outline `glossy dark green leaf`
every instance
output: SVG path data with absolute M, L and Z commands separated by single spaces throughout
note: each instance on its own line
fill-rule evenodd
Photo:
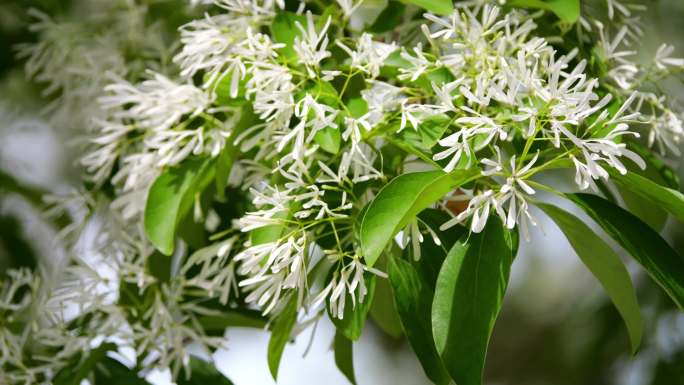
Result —
M 471 234 L 467 239 L 457 242 L 449 252 L 439 274 L 432 306 L 432 328 L 436 347 L 448 372 L 458 385 L 481 385 L 486 354 L 491 334 L 503 300 L 509 277 L 512 260 L 512 251 L 501 221 L 495 217 L 490 217 L 484 231 L 478 234 Z
M 453 11 L 453 7 L 452 0 L 402 0 L 406 3 L 415 5 L 425 9 L 430 12 L 440 15 L 448 15 Z
M 179 223 L 192 207 L 196 194 L 200 193 L 210 182 L 214 178 L 215 169 L 213 160 L 208 158 L 191 158 L 182 162 L 179 166 L 166 169 L 153 183 L 148 194 L 144 214 L 144 225 L 146 234 L 151 243 L 161 252 L 166 255 L 172 255 L 175 246 L 176 232 Z
M 342 319 L 333 316 L 330 312 L 330 305 L 326 306 L 330 318 L 336 327 L 338 332 L 340 332 L 347 338 L 353 341 L 358 340 L 362 333 L 375 294 L 376 276 L 372 274 L 367 273 L 363 275 L 367 289 L 367 293 L 363 302 L 359 301 L 358 296 L 355 298 L 356 306 L 352 306 L 352 299 L 350 293 L 346 293 L 344 312 Z
M 341 333 L 337 331 L 334 338 L 334 356 L 336 365 L 342 374 L 348 379 L 351 384 L 356 385 L 356 381 L 353 362 L 353 343 Z
M 395 305 L 400 317 L 402 325 L 408 340 L 427 376 L 436 384 L 449 384 L 449 375 L 446 370 L 434 343 L 431 319 L 431 307 L 434 294 L 432 289 L 426 280 L 411 263 L 399 258 L 392 258 L 389 262 L 387 273 L 393 289 Z
M 176 381 L 177 385 L 234 385 L 231 381 L 221 373 L 219 372 L 214 363 L 207 362 L 191 355 L 190 362 L 190 366 L 191 372 L 188 378 L 187 373 L 179 375 Z
M 389 0 L 387 5 L 368 29 L 369 32 L 376 33 L 382 33 L 394 30 L 401 22 L 404 14 L 405 6 L 403 3 L 393 0 Z
M 575 23 L 579 19 L 580 11 L 580 0 L 512 0 L 506 3 L 508 6 L 522 8 L 537 9 L 541 9 L 552 12 L 561 20 L 568 23 Z
M 628 272 L 619 256 L 612 250 L 610 246 L 597 235 L 581 220 L 573 215 L 555 206 L 547 204 L 537 204 L 558 226 L 563 232 L 581 260 L 599 281 L 620 313 L 627 327 L 633 352 L 637 352 L 643 333 L 643 322 L 635 291 Z
M 684 260 L 656 231 L 629 212 L 600 197 L 589 194 L 567 194 L 566 196 L 580 207 L 643 266 L 653 280 L 657 282 L 680 308 L 684 310 Z
M 611 179 L 621 187 L 634 193 L 653 203 L 659 207 L 666 210 L 678 219 L 679 221 L 684 222 L 684 195 L 678 191 L 660 185 L 644 177 L 632 172 L 627 172 L 624 176 L 616 171 L 611 171 Z
M 445 173 L 441 170 L 409 173 L 398 176 L 385 186 L 369 204 L 361 221 L 360 232 L 360 246 L 363 257 L 369 266 L 373 266 L 391 238 L 420 212 L 444 196 L 453 189 L 475 178 L 480 173 L 476 168 L 467 170 L 457 170 L 451 173 Z
M 267 359 L 270 372 L 275 381 L 277 378 L 278 370 L 284 349 L 291 336 L 292 330 L 296 323 L 297 319 L 297 297 L 293 295 L 283 310 L 274 321 L 268 346 L 268 350 Z

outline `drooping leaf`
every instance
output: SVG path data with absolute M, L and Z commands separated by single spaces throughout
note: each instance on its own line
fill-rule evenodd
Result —
M 452 0 L 403 0 L 403 2 L 416 5 L 438 15 L 448 15 L 453 11 L 453 7 Z
M 348 379 L 351 384 L 356 385 L 356 381 L 353 362 L 353 343 L 341 333 L 337 331 L 334 338 L 334 356 L 336 365 L 342 374 Z
M 269 341 L 267 358 L 270 372 L 275 381 L 276 380 L 280 363 L 285 346 L 290 339 L 292 331 L 297 319 L 297 301 L 296 296 L 292 296 L 282 312 L 278 316 L 273 323 L 271 333 L 271 337 Z
M 214 363 L 211 363 L 195 357 L 191 355 L 190 362 L 190 366 L 191 372 L 189 377 L 183 374 L 179 375 L 176 381 L 177 385 L 234 385 L 231 381 L 221 373 L 219 372 Z
M 580 0 L 512 0 L 506 3 L 508 6 L 522 8 L 541 9 L 553 12 L 561 21 L 568 23 L 575 23 L 579 19 L 580 11 Z
M 476 168 L 466 170 L 457 170 L 451 173 L 445 173 L 441 170 L 437 171 L 406 173 L 395 178 L 381 190 L 375 198 L 369 204 L 361 221 L 360 232 L 360 245 L 361 251 L 367 265 L 373 266 L 385 247 L 392 237 L 420 212 L 455 188 L 475 178 L 480 173 Z
M 632 172 L 628 172 L 624 175 L 611 169 L 611 179 L 621 187 L 634 193 L 653 203 L 657 206 L 668 211 L 680 221 L 684 223 L 684 195 L 678 191 L 660 185 L 644 177 Z
M 643 266 L 653 280 L 661 286 L 677 305 L 680 309 L 684 309 L 684 259 L 652 228 L 627 211 L 600 197 L 589 194 L 567 194 L 566 196 L 580 207 Z
M 449 252 L 438 277 L 432 308 L 432 328 L 436 347 L 448 372 L 458 385 L 482 385 L 482 375 L 487 349 L 493 328 L 500 309 L 508 282 L 512 260 L 512 252 L 501 221 L 495 217 L 490 217 L 483 233 L 471 234 L 468 239 L 457 242 Z
M 398 258 L 391 258 L 388 265 L 388 276 L 393 289 L 395 305 L 400 317 L 403 328 L 409 342 L 424 370 L 428 378 L 438 385 L 449 383 L 450 379 L 434 343 L 431 319 L 431 307 L 434 294 L 432 289 L 425 279 L 411 263 Z
M 547 204 L 537 204 L 558 226 L 563 232 L 581 260 L 599 281 L 623 318 L 628 330 L 633 353 L 637 351 L 643 334 L 643 322 L 635 291 L 628 272 L 618 255 L 612 250 L 610 246 L 597 235 L 581 220 L 573 215 L 555 206 Z
M 151 243 L 161 252 L 166 255 L 172 255 L 175 246 L 176 232 L 179 223 L 192 207 L 196 194 L 200 193 L 210 182 L 214 178 L 215 172 L 214 162 L 208 158 L 189 158 L 178 166 L 167 169 L 154 181 L 148 194 L 144 214 L 144 225 L 146 234 Z
M 354 301 L 356 305 L 352 307 L 352 299 L 350 293 L 346 293 L 344 312 L 342 319 L 333 316 L 330 312 L 330 305 L 326 306 L 330 318 L 336 327 L 338 332 L 341 332 L 344 336 L 354 342 L 359 339 L 363 330 L 370 308 L 373 301 L 375 292 L 376 276 L 368 273 L 364 275 L 365 284 L 367 288 L 367 293 L 363 302 L 359 302 L 358 294 Z
M 381 279 L 376 281 L 375 291 L 373 301 L 370 308 L 370 315 L 372 319 L 381 330 L 390 336 L 396 338 L 400 338 L 403 334 L 399 316 L 395 307 L 392 293 L 392 289 L 389 280 L 385 279 Z M 387 271 L 387 259 L 388 253 L 384 253 L 379 259 L 376 267 L 382 271 Z M 400 249 L 395 251 L 399 253 Z

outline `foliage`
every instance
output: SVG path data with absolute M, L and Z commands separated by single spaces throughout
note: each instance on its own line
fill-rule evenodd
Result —
M 300 328 L 327 316 L 336 328 L 334 362 L 349 381 L 354 384 L 353 343 L 360 338 L 369 317 L 394 336 L 405 336 L 430 380 L 437 384 L 481 385 L 490 339 L 502 306 L 520 240 L 531 241 L 530 230 L 540 222 L 531 206 L 536 206 L 559 226 L 580 258 L 604 288 L 623 319 L 635 353 L 643 335 L 642 316 L 629 273 L 615 250 L 586 221 L 543 199 L 543 191 L 571 200 L 640 264 L 681 310 L 684 305 L 684 258 L 658 234 L 667 214 L 684 221 L 684 198 L 664 159 L 678 155 L 682 133 L 681 112 L 659 89 L 660 81 L 684 69 L 684 59 L 671 57 L 671 46 L 662 45 L 649 65 L 633 64 L 625 47 L 639 37 L 625 12 L 611 0 L 607 15 L 596 15 L 575 0 L 512 0 L 507 2 L 424 0 L 391 1 L 372 18 L 364 1 L 196 0 L 184 7 L 113 4 L 110 12 L 64 23 L 33 10 L 37 40 L 18 47 L 29 76 L 46 85 L 54 115 L 76 127 L 72 135 L 88 138 L 81 161 L 83 186 L 73 197 L 52 198 L 54 214 L 76 205 L 87 214 L 54 221 L 65 235 L 60 240 L 71 255 L 61 282 L 48 286 L 20 232 L 3 232 L 1 241 L 27 260 L 11 263 L 0 284 L 0 383 L 59 383 L 145 383 L 143 375 L 152 368 L 169 369 L 178 384 L 231 383 L 214 366 L 190 353 L 199 346 L 207 356 L 222 345 L 224 328 L 242 326 L 269 329 L 268 366 L 276 379 L 284 350 Z M 546 170 L 575 169 L 573 192 L 564 193 L 543 175 Z M 78 247 L 87 226 L 97 226 L 98 241 L 90 254 Z M 1 189 L 35 198 L 38 194 L 2 174 Z M 168 34 L 180 23 L 174 55 L 166 51 Z M 74 303 L 80 311 L 67 321 L 56 315 Z M 118 35 L 133 20 L 137 21 L 135 39 Z M 120 358 L 127 347 L 136 351 L 132 363 Z M 644 221 L 635 214 L 646 206 L 655 209 Z M 92 31 L 98 39 L 88 39 L 82 31 Z M 108 266 L 109 278 L 95 267 Z M 1 217 L 4 228 L 14 219 Z M 192 20 L 199 9 L 207 15 Z

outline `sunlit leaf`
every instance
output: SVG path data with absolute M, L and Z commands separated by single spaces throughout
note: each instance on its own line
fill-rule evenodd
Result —
M 161 252 L 166 255 L 172 255 L 175 246 L 176 232 L 179 223 L 192 207 L 196 194 L 202 191 L 214 177 L 215 169 L 213 160 L 208 158 L 189 158 L 176 167 L 167 168 L 153 183 L 148 194 L 144 214 L 144 226 L 146 234 L 151 243 Z
M 435 171 L 408 173 L 398 176 L 385 186 L 369 204 L 361 221 L 360 232 L 360 248 L 366 262 L 370 267 L 374 264 L 392 237 L 420 212 L 444 196 L 453 189 L 475 178 L 480 173 L 476 168 L 467 170 L 457 170 L 451 173 L 445 173 L 441 170 Z

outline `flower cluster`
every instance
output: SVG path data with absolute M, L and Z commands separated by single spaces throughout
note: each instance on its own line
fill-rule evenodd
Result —
M 211 8 L 204 16 L 179 27 L 180 45 L 169 63 L 157 54 L 157 65 L 133 75 L 115 65 L 98 67 L 98 85 L 106 71 L 106 85 L 86 96 L 99 104 L 90 113 L 92 132 L 85 155 L 80 158 L 89 185 L 87 210 L 98 214 L 92 221 L 104 223 L 96 254 L 111 264 L 110 270 L 94 272 L 92 261 L 75 260 L 67 270 L 68 279 L 51 296 L 81 306 L 78 313 L 96 312 L 115 344 L 134 350 L 133 359 L 177 372 L 188 365 L 188 341 L 198 342 L 209 351 L 222 343 L 207 331 L 206 320 L 229 311 L 246 311 L 260 326 L 294 313 L 295 320 L 316 320 L 326 314 L 338 325 L 373 300 L 375 281 L 388 278 L 383 266 L 368 255 L 360 229 L 370 204 L 394 177 L 416 170 L 432 170 L 443 175 L 475 174 L 475 178 L 430 203 L 443 214 L 441 223 L 431 224 L 410 217 L 390 235 L 397 240 L 382 251 L 382 263 L 410 244 L 414 262 L 420 263 L 422 242 L 441 244 L 439 233 L 458 227 L 470 234 L 480 234 L 496 216 L 510 232 L 520 231 L 526 240 L 537 221 L 531 211 L 540 190 L 555 191 L 539 174 L 556 167 L 574 170 L 576 190 L 601 190 L 613 174 L 646 167 L 639 138 L 664 154 L 677 154 L 682 134 L 681 111 L 654 85 L 684 68 L 684 59 L 674 58 L 672 46 L 660 46 L 651 65 L 638 65 L 628 60 L 635 53 L 628 48 L 641 33 L 629 9 L 616 0 L 607 0 L 608 19 L 621 26 L 617 31 L 584 10 L 574 30 L 561 25 L 556 32 L 580 41 L 579 47 L 567 47 L 558 36 L 546 36 L 536 25 L 550 13 L 504 8 L 491 1 L 455 2 L 453 11 L 441 16 L 409 6 L 404 29 L 398 24 L 375 28 L 375 35 L 358 27 L 363 1 L 340 0 L 322 10 L 320 2 L 267 0 L 194 0 L 192 6 Z M 52 47 L 24 46 L 28 73 L 46 79 L 52 70 Z M 64 103 L 75 80 L 52 78 L 49 87 L 64 90 L 57 103 Z M 7 349 L 0 351 L 0 365 L 20 360 Z M 0 329 L 1 347 L 19 345 Z M 39 15 L 38 31 L 54 27 L 49 19 Z M 86 287 L 76 297 L 62 296 L 75 286 Z M 16 282 L 29 281 L 17 272 Z M 171 247 L 159 247 L 161 237 Z

